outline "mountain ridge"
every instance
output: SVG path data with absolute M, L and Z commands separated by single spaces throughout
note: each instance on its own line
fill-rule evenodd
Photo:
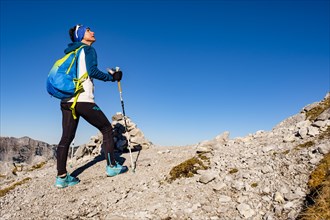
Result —
M 4 219 L 43 219 L 47 218 L 58 219 L 163 219 L 263 219 L 267 220 L 278 219 L 296 219 L 305 206 L 305 199 L 310 192 L 308 184 L 311 173 L 330 151 L 330 92 L 323 100 L 306 106 L 298 113 L 280 122 L 270 131 L 261 130 L 247 136 L 230 139 L 230 132 L 225 132 L 210 140 L 203 141 L 195 145 L 171 147 L 154 147 L 133 152 L 133 157 L 136 162 L 136 171 L 110 178 L 105 176 L 105 162 L 100 155 L 87 155 L 78 160 L 70 161 L 69 171 L 77 176 L 82 181 L 75 186 L 59 190 L 53 186 L 56 173 L 56 161 L 50 159 L 42 168 L 31 171 L 17 172 L 16 182 L 27 180 L 0 198 L 0 215 Z M 129 153 L 119 153 L 118 160 L 126 165 L 130 165 Z M 5 177 L 1 177 L 1 187 L 5 188 L 13 184 Z

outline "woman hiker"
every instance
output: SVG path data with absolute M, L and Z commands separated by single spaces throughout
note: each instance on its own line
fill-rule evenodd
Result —
M 114 144 L 111 124 L 105 115 L 94 101 L 94 88 L 93 79 L 116 82 L 114 81 L 120 81 L 122 77 L 122 71 L 109 71 L 109 73 L 104 73 L 97 68 L 97 57 L 95 49 L 91 46 L 96 40 L 93 31 L 88 27 L 81 25 L 76 25 L 69 30 L 69 34 L 72 41 L 64 51 L 66 54 L 84 45 L 80 51 L 78 58 L 77 75 L 79 79 L 86 71 L 89 77 L 82 83 L 83 87 L 83 91 L 79 96 L 75 108 L 76 119 L 74 119 L 73 114 L 70 108 L 75 98 L 70 98 L 61 102 L 62 120 L 62 136 L 57 148 L 57 175 L 55 185 L 56 187 L 61 188 L 77 184 L 80 180 L 72 176 L 67 172 L 66 167 L 69 146 L 74 139 L 80 116 L 89 123 L 98 129 L 99 129 L 103 136 L 103 145 L 102 145 L 107 165 L 106 168 L 106 172 L 107 176 L 114 176 L 125 172 L 128 170 L 127 166 L 123 166 L 115 161 Z

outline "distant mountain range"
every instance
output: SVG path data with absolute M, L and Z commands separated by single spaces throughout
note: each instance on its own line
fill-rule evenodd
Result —
M 55 158 L 55 149 L 56 145 L 51 145 L 47 143 L 40 141 L 32 139 L 28 137 L 14 138 L 16 137 L 0 137 L 0 161 L 4 162 L 25 163 L 30 163 L 35 156 L 41 156 L 46 159 L 50 159 Z

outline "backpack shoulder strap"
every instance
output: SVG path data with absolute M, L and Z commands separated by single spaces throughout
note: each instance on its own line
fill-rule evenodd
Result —
M 72 110 L 72 115 L 74 119 L 77 119 L 75 108 L 79 95 L 84 91 L 82 83 L 88 78 L 88 74 L 86 71 L 79 79 L 77 78 L 74 79 L 75 87 L 75 93 L 74 100 L 71 106 L 70 107 L 71 112 Z M 74 51 L 75 55 L 75 59 L 76 58 L 82 48 L 86 46 L 87 45 L 82 45 Z

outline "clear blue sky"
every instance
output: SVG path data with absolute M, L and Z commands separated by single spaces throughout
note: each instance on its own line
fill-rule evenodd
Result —
M 158 145 L 179 145 L 192 144 L 211 139 L 225 131 L 229 131 L 232 138 L 249 134 L 261 130 L 270 130 L 282 120 L 297 113 L 307 104 L 321 100 L 330 89 L 329 64 L 329 1 L 324 0 L 296 1 L 279 0 L 275 1 L 213 1 L 207 0 L 171 1 L 107 1 L 103 0 L 81 1 L 1 0 L 1 136 L 27 136 L 53 144 L 57 144 L 61 135 L 61 114 L 58 100 L 49 96 L 45 88 L 46 77 L 55 60 L 63 56 L 63 51 L 70 41 L 68 33 L 69 28 L 78 23 L 89 25 L 94 32 L 97 40 L 94 46 L 98 55 L 99 69 L 104 70 L 108 67 L 120 66 L 124 73 L 122 84 L 126 113 L 138 126 L 149 140 Z M 116 83 L 95 81 L 96 102 L 110 119 L 114 113 L 122 111 Z M 98 131 L 81 119 L 75 139 L 77 144 L 85 143 Z

